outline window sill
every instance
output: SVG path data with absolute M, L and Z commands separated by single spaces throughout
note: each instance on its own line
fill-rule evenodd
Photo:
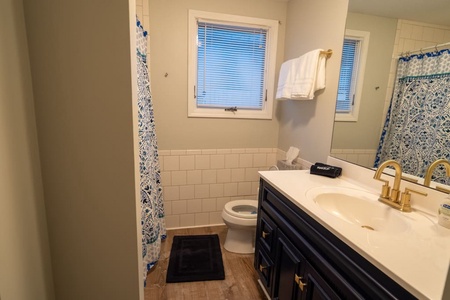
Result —
M 359 117 L 351 114 L 335 114 L 335 121 L 338 122 L 357 122 Z
M 264 119 L 271 120 L 272 118 L 272 114 L 269 115 L 265 113 L 250 113 L 243 111 L 239 111 L 235 112 L 189 112 L 188 115 L 189 118 L 218 118 L 239 119 Z

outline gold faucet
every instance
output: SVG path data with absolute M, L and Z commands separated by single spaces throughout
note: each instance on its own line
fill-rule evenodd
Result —
M 380 181 L 386 183 L 383 185 L 381 194 L 379 198 L 379 201 L 399 210 L 405 212 L 410 212 L 412 211 L 410 203 L 411 192 L 426 196 L 427 194 L 406 188 L 404 193 L 400 193 L 400 187 L 402 176 L 402 169 L 399 163 L 394 160 L 387 160 L 380 165 L 376 171 L 373 178 Z M 394 184 L 391 191 L 388 180 L 381 179 L 381 175 L 383 171 L 387 166 L 393 166 L 395 170 Z
M 438 165 L 443 164 L 446 170 L 446 175 L 450 177 L 450 163 L 448 160 L 444 159 L 439 159 L 435 161 L 434 161 L 427 169 L 424 181 L 424 185 L 426 186 L 430 186 L 431 180 L 433 173 L 434 170 Z M 444 188 L 435 187 L 437 188 L 435 189 L 441 190 L 442 188 L 442 191 L 449 193 L 450 191 Z
M 387 160 L 380 165 L 377 169 L 375 173 L 373 178 L 377 180 L 381 181 L 385 183 L 382 188 L 382 192 L 379 199 L 380 201 L 390 205 L 392 201 L 392 203 L 399 203 L 400 186 L 402 173 L 402 169 L 399 163 L 394 160 Z M 391 191 L 388 180 L 381 179 L 381 175 L 384 169 L 389 165 L 394 167 L 395 171 L 395 175 L 394 184 Z M 391 201 L 388 203 L 384 202 L 386 201 Z

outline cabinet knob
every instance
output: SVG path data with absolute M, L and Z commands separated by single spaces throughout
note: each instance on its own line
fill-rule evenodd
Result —
M 271 233 L 268 232 L 262 231 L 262 238 L 264 239 Z
M 267 269 L 267 266 L 259 265 L 259 269 L 262 273 L 263 271 L 263 270 Z
M 303 278 L 302 277 L 297 275 L 296 273 L 295 276 L 295 281 L 298 285 L 301 291 L 303 292 L 305 287 L 306 285 L 307 287 L 307 284 L 303 282 L 302 281 Z

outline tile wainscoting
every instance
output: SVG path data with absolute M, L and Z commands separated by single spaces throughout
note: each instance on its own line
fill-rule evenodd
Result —
M 283 152 L 275 148 L 248 148 L 244 149 L 213 149 L 191 150 L 159 150 L 163 191 L 167 228 L 174 228 L 223 224 L 221 213 L 225 203 L 238 199 L 257 199 L 257 189 L 259 185 L 259 178 L 258 171 L 267 170 L 276 164 L 277 159 L 283 158 Z
M 337 158 L 347 161 L 354 162 L 359 165 L 370 168 L 372 168 L 374 163 L 377 151 L 372 149 L 332 149 L 330 155 Z

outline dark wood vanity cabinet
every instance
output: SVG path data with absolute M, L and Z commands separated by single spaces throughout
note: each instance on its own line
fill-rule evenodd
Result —
M 326 282 L 306 260 L 302 254 L 280 230 L 278 232 L 276 258 L 275 259 L 276 263 L 274 270 L 274 298 L 281 299 L 336 299 L 340 298 Z
M 283 300 L 288 299 L 416 299 L 411 294 L 356 252 L 285 197 L 269 184 L 261 179 L 260 188 L 254 264 L 260 279 L 271 299 Z

